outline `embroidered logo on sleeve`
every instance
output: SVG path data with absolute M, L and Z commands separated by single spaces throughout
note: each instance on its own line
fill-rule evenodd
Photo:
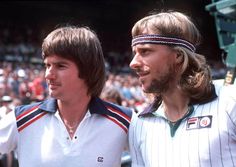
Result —
M 210 128 L 212 124 L 212 116 L 198 116 L 200 117 L 196 117 L 188 118 L 187 121 L 186 130 L 198 129 L 205 128 Z

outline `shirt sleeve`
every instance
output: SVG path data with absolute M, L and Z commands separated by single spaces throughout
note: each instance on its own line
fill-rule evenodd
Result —
M 16 123 L 15 113 L 16 112 L 12 111 L 9 113 L 0 120 L 0 154 L 3 154 L 8 153 L 16 149 L 17 143 L 17 137 L 18 133 Z
M 228 120 L 227 126 L 228 124 L 229 129 L 232 129 L 232 131 L 231 135 L 236 142 L 236 86 L 234 85 L 226 85 L 228 86 L 223 86 L 220 90 L 219 96 L 220 100 L 220 104 L 223 106 L 222 110 L 223 110 L 227 113 L 228 117 L 227 122 Z
M 137 135 L 138 137 L 139 130 L 137 130 L 140 128 L 136 126 L 139 126 L 138 119 L 138 118 L 137 114 L 133 114 L 131 121 L 130 127 L 129 130 L 129 147 L 132 163 L 132 167 L 145 167 L 142 156 L 140 148 L 137 139 L 138 141 Z

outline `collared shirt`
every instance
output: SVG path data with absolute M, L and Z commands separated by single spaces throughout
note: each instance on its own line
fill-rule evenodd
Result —
M 163 109 L 160 105 L 156 111 L 150 108 L 142 114 L 138 116 L 134 115 L 131 122 L 129 133 L 129 141 L 132 160 L 132 167 L 199 167 L 199 166 L 203 167 L 236 166 L 236 88 L 232 86 L 221 86 L 217 85 L 215 89 L 218 97 L 204 104 L 193 104 L 193 110 L 188 113 L 184 118 L 180 120 L 179 125 L 173 129 L 173 127 L 163 114 Z
M 55 99 L 49 99 L 40 103 L 34 103 L 34 104 L 17 107 L 14 112 L 9 113 L 6 117 L 7 118 L 0 121 L 0 152 L 3 153 L 9 152 L 12 150 L 16 150 L 18 157 L 20 167 L 85 167 L 94 167 L 98 166 L 105 167 L 118 167 L 121 163 L 121 155 L 125 146 L 127 146 L 127 133 L 129 126 L 131 115 L 131 110 L 109 103 L 105 102 L 98 98 L 95 98 L 90 102 L 89 109 L 76 131 L 73 139 L 70 138 L 65 126 L 62 121 L 58 113 Z

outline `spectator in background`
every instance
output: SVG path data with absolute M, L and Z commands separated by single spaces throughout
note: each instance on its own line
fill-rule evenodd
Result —
M 11 106 L 12 100 L 13 99 L 9 96 L 3 95 L 5 96 L 2 96 L 1 100 L 0 115 L 0 120 L 11 111 L 14 109 L 12 105 Z
M 0 122 L 0 153 L 7 153 L 13 150 L 17 149 L 17 153 L 20 167 L 30 167 L 34 166 L 47 167 L 55 167 L 76 166 L 85 167 L 90 166 L 119 167 L 121 164 L 121 155 L 127 143 L 127 134 L 131 117 L 131 110 L 102 100 L 99 97 L 105 82 L 105 64 L 102 50 L 100 42 L 95 33 L 88 28 L 84 27 L 63 27 L 53 30 L 44 40 L 42 46 L 42 55 L 46 69 L 45 76 L 48 86 L 50 98 L 43 101 L 17 107 L 5 117 Z
M 19 96 L 22 102 L 22 104 L 29 104 L 31 103 L 31 99 L 32 91 L 30 87 L 30 83 L 29 79 L 25 78 L 22 78 L 22 81 L 19 86 Z
M 111 102 L 115 104 L 122 105 L 122 97 L 120 93 L 117 89 L 113 88 L 109 87 L 111 88 L 106 88 L 102 91 L 101 96 L 101 97 L 103 100 Z
M 35 73 L 37 73 L 35 77 L 33 79 L 30 85 L 30 89 L 32 93 L 31 95 L 31 99 L 34 101 L 41 101 L 46 97 L 45 92 L 46 87 L 44 85 L 43 73 L 38 72 L 40 71 L 35 71 Z
M 13 101 L 11 97 L 6 95 L 5 95 L 3 96 L 2 96 L 0 105 L 1 103 L 0 112 L 0 121 L 8 114 L 13 110 L 15 106 L 12 103 Z M 12 167 L 14 160 L 15 156 L 14 158 L 14 153 L 12 150 L 11 152 L 3 155 L 0 154 L 0 167 L 2 166 L 3 167 Z

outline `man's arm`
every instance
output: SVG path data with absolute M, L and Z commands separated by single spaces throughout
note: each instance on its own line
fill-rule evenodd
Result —
M 16 149 L 17 144 L 18 130 L 17 132 L 16 120 L 14 111 L 12 111 L 10 112 L 0 120 L 0 154 L 10 153 L 12 151 Z

